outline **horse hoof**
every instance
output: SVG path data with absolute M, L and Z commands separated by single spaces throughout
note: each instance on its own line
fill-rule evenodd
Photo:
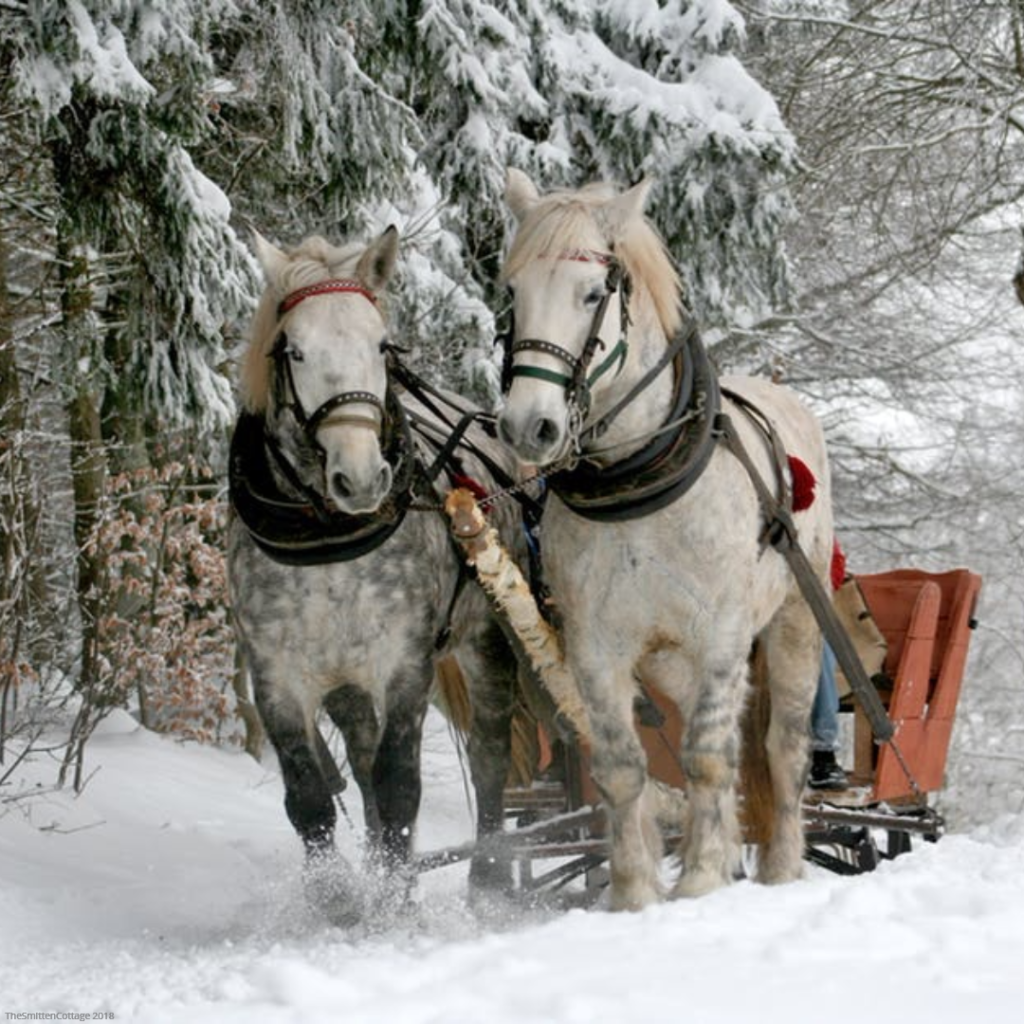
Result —
M 768 885 L 786 884 L 802 877 L 803 873 L 802 847 L 797 847 L 795 854 L 785 851 L 780 851 L 779 846 L 769 847 L 766 851 L 762 851 L 759 857 L 756 874 L 757 883 Z
M 765 866 L 758 871 L 756 879 L 759 884 L 768 885 L 774 885 L 787 884 L 791 882 L 799 880 L 803 875 L 802 866 L 798 866 L 796 870 L 791 870 L 775 869 Z
M 366 911 L 366 899 L 354 870 L 347 860 L 335 853 L 330 853 L 308 858 L 305 865 L 303 881 L 306 901 L 312 911 L 337 927 L 350 928 L 362 921 Z
M 705 870 L 685 871 L 671 890 L 671 899 L 684 899 L 697 898 L 708 894 L 729 884 L 730 880 L 717 871 Z
M 642 910 L 648 906 L 661 902 L 662 893 L 656 886 L 640 885 L 635 885 L 627 887 L 613 885 L 610 894 L 609 908 L 614 912 L 633 912 Z
M 374 917 L 381 921 L 390 924 L 402 921 L 415 913 L 417 904 L 414 895 L 418 879 L 414 869 L 409 864 L 399 864 L 378 872 L 374 879 L 373 888 L 368 901 L 372 903 Z

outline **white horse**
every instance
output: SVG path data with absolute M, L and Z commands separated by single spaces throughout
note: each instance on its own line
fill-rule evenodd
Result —
M 699 896 L 731 881 L 742 867 L 736 800 L 742 714 L 748 691 L 748 660 L 754 640 L 762 642 L 769 673 L 771 719 L 765 744 L 774 800 L 771 839 L 759 857 L 758 880 L 774 884 L 800 876 L 804 843 L 800 804 L 807 771 L 809 718 L 821 660 L 820 632 L 784 558 L 767 542 L 765 517 L 749 471 L 719 436 L 724 420 L 712 418 L 719 388 L 692 330 L 688 341 L 677 276 L 658 236 L 643 216 L 646 182 L 620 194 L 602 185 L 542 196 L 526 175 L 511 169 L 505 195 L 519 226 L 504 271 L 514 295 L 514 328 L 506 355 L 507 398 L 498 432 L 522 461 L 549 469 L 551 490 L 541 527 L 544 572 L 563 628 L 565 651 L 591 717 L 593 774 L 607 805 L 611 828 L 611 901 L 614 909 L 636 909 L 659 899 L 661 846 L 643 752 L 633 724 L 637 680 L 650 681 L 677 702 L 685 723 L 681 760 L 689 783 L 680 872 L 672 896 Z M 832 542 L 829 476 L 823 435 L 815 418 L 787 389 L 760 379 L 723 378 L 721 404 L 758 473 L 771 487 L 787 487 L 789 467 L 758 422 L 771 422 L 785 451 L 800 458 L 816 479 L 816 500 L 793 517 L 815 574 L 827 581 Z

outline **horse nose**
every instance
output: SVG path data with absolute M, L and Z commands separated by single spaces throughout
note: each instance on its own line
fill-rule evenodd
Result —
M 513 428 L 509 421 L 508 417 L 503 414 L 499 416 L 497 423 L 497 429 L 500 440 L 510 448 L 515 449 L 518 441 L 518 431 Z
M 390 465 L 382 463 L 378 469 L 364 481 L 355 479 L 341 470 L 337 470 L 330 474 L 329 485 L 331 496 L 338 505 L 350 513 L 375 511 L 391 489 L 393 474 Z
M 560 440 L 561 436 L 561 432 L 557 424 L 552 418 L 542 417 L 535 422 L 534 429 L 534 439 L 539 446 L 552 446 Z
M 543 461 L 543 457 L 557 449 L 562 440 L 562 430 L 554 419 L 542 414 L 522 422 L 504 412 L 498 419 L 497 427 L 500 440 L 526 461 Z
M 344 473 L 339 471 L 332 474 L 330 482 L 331 490 L 336 497 L 346 498 L 352 495 L 352 488 L 348 478 Z

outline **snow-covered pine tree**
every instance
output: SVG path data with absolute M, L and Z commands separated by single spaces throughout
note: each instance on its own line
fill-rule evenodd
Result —
M 96 319 L 76 321 L 83 330 L 65 333 L 64 382 L 74 392 L 91 391 L 103 402 L 109 441 L 136 436 L 130 425 L 145 416 L 162 425 L 214 430 L 227 424 L 233 410 L 229 384 L 222 374 L 224 326 L 250 307 L 256 265 L 229 222 L 230 207 L 221 189 L 197 169 L 189 152 L 208 130 L 205 88 L 211 75 L 206 43 L 213 24 L 235 12 L 233 0 L 137 2 L 130 0 L 41 0 L 30 5 L 8 32 L 16 53 L 12 68 L 18 94 L 37 114 L 38 144 L 49 152 L 58 205 L 55 216 L 65 248 L 77 261 L 75 310 Z
M 458 353 L 490 331 L 490 315 L 467 268 L 461 241 L 440 216 L 445 201 L 418 157 L 424 146 L 420 113 L 425 56 L 415 35 L 415 4 L 388 0 L 376 4 L 357 0 L 344 4 L 280 0 L 273 2 L 238 2 L 238 16 L 221 23 L 210 40 L 215 69 L 209 90 L 213 134 L 205 139 L 196 161 L 226 189 L 238 213 L 261 232 L 287 246 L 314 232 L 334 240 L 370 236 L 393 222 L 402 232 L 402 263 L 390 306 L 390 330 L 420 369 L 439 382 L 466 384 Z
M 83 746 L 99 718 L 121 697 L 106 665 L 101 629 L 106 575 L 101 555 L 91 542 L 105 496 L 108 465 L 139 465 L 177 428 L 217 445 L 233 411 L 230 384 L 222 372 L 224 327 L 249 308 L 254 290 L 255 263 L 229 223 L 230 208 L 222 191 L 197 170 L 188 150 L 207 128 L 203 86 L 211 67 L 204 47 L 212 20 L 235 10 L 231 1 L 135 3 L 128 0 L 40 1 L 6 8 L 0 42 L 9 76 L 2 94 L 26 155 L 25 167 L 37 175 L 39 249 L 51 263 L 55 287 L 49 296 L 47 389 L 58 391 L 66 413 L 66 443 L 53 445 L 53 454 L 71 455 L 62 486 L 72 485 L 73 535 L 53 539 L 53 565 L 75 552 L 80 661 L 75 685 L 81 696 L 62 770 L 81 774 Z
M 500 201 L 506 163 L 522 166 L 548 185 L 577 185 L 599 177 L 627 184 L 646 175 L 655 180 L 650 211 L 680 264 L 692 306 L 704 323 L 746 322 L 784 300 L 787 282 L 779 235 L 790 214 L 783 178 L 795 160 L 794 145 L 770 96 L 747 74 L 737 56 L 745 32 L 742 18 L 726 0 L 513 0 L 507 3 L 425 0 L 417 24 L 423 50 L 433 58 L 418 80 L 427 94 L 419 103 L 426 142 L 422 157 L 447 198 L 451 220 L 462 223 L 470 265 L 494 303 L 493 281 L 505 227 Z
M 207 82 L 212 132 L 202 142 L 202 164 L 236 201 L 240 211 L 262 232 L 287 244 L 315 231 L 336 240 L 367 229 L 367 204 L 402 196 L 408 188 L 407 173 L 418 138 L 417 116 L 402 96 L 404 77 L 389 56 L 400 52 L 404 3 L 355 0 L 341 4 L 324 0 L 234 0 L 235 16 L 221 21 L 211 33 L 210 52 L 216 73 Z
M 594 136 L 611 172 L 624 176 L 650 175 L 656 180 L 651 210 L 679 264 L 692 306 L 704 324 L 745 324 L 786 301 L 786 265 L 780 242 L 781 232 L 791 215 L 784 179 L 795 163 L 795 145 L 771 96 L 747 73 L 739 57 L 744 39 L 744 22 L 732 5 L 722 0 L 634 0 L 630 3 L 599 0 L 594 28 L 613 55 L 611 59 L 591 44 L 586 48 L 600 87 L 579 91 L 579 101 L 594 127 Z
M 781 185 L 793 148 L 771 100 L 751 79 L 733 55 L 742 39 L 742 20 L 725 0 L 634 0 L 630 3 L 582 0 L 354 0 L 344 5 L 288 0 L 258 4 L 235 0 L 234 17 L 222 18 L 209 40 L 215 69 L 209 88 L 214 134 L 205 136 L 197 160 L 255 226 L 287 243 L 314 231 L 333 238 L 379 230 L 392 220 L 404 231 L 403 258 L 392 315 L 394 333 L 413 349 L 413 360 L 434 379 L 467 386 L 466 366 L 488 354 L 494 333 L 492 311 L 505 304 L 498 276 L 509 224 L 502 199 L 506 165 L 523 167 L 546 185 L 578 185 L 599 176 L 627 183 L 647 173 L 657 181 L 651 211 L 679 260 L 693 305 L 705 322 L 745 320 L 783 298 L 786 273 L 777 237 L 788 212 Z

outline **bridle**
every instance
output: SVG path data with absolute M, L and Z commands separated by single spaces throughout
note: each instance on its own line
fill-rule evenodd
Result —
M 594 314 L 582 352 L 578 357 L 560 345 L 545 339 L 529 338 L 514 340 L 514 322 L 499 340 L 503 347 L 502 392 L 507 395 L 516 377 L 529 377 L 564 387 L 572 419 L 581 424 L 589 412 L 592 386 L 617 364 L 616 373 L 621 372 L 628 353 L 629 303 L 630 281 L 615 254 L 586 249 L 571 249 L 562 251 L 552 258 L 600 264 L 608 267 L 604 292 Z M 618 294 L 620 301 L 620 331 L 618 340 L 606 357 L 591 371 L 591 365 L 599 348 L 606 348 L 600 335 L 609 302 L 613 294 Z M 570 372 L 564 373 L 542 367 L 514 365 L 515 356 L 525 351 L 533 351 L 552 356 L 564 363 Z
M 281 329 L 269 354 L 279 370 L 275 376 L 275 397 L 279 406 L 289 409 L 312 447 L 323 451 L 316 435 L 323 425 L 346 424 L 372 429 L 380 438 L 386 421 L 385 402 L 372 392 L 364 390 L 350 390 L 331 396 L 310 414 L 306 413 L 295 386 L 290 360 L 287 355 L 288 339 L 285 331 Z M 278 316 L 282 317 L 305 299 L 329 293 L 349 293 L 361 295 L 376 307 L 378 303 L 375 295 L 356 279 L 332 279 L 319 282 L 288 293 L 278 305 Z M 338 412 L 342 407 L 352 404 L 370 405 L 373 410 L 373 415 Z

